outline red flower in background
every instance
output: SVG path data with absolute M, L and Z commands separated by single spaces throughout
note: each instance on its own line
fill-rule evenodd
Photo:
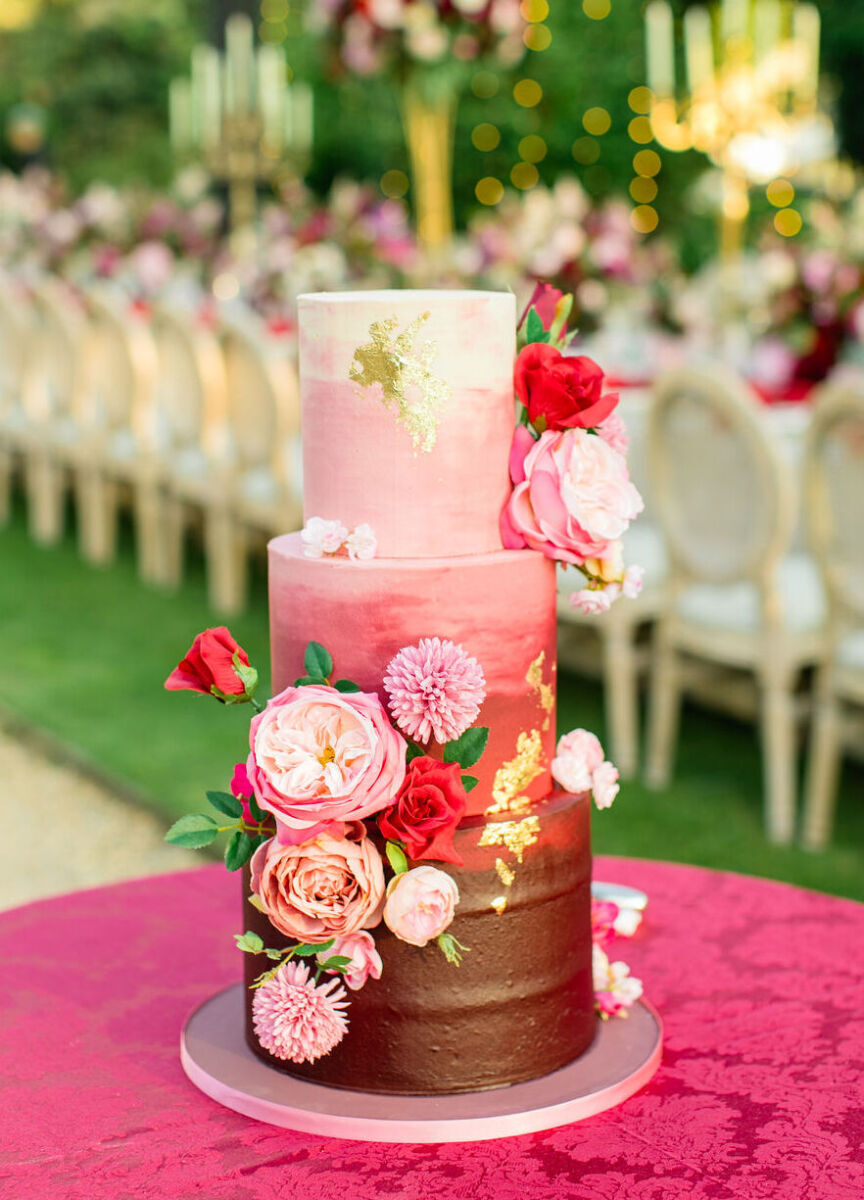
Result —
M 248 655 L 234 639 L 227 628 L 225 626 L 208 629 L 197 635 L 189 651 L 164 683 L 167 690 L 190 690 L 206 694 L 212 694 L 224 702 L 226 698 L 249 698 L 257 681 L 257 675 L 249 665 Z M 238 670 L 238 665 L 246 671 Z
M 404 843 L 408 856 L 415 861 L 426 859 L 450 862 L 461 866 L 462 860 L 453 846 L 454 832 L 467 807 L 467 796 L 461 778 L 461 766 L 457 763 L 443 763 L 426 756 L 418 756 L 407 765 L 405 779 L 392 805 L 379 815 L 378 822 L 380 830 L 388 839 Z
M 527 409 L 530 422 L 540 432 L 549 429 L 557 430 L 574 427 L 593 428 L 605 420 L 618 404 L 618 393 L 603 393 L 604 372 L 592 359 L 582 356 L 564 357 L 557 348 L 544 343 L 531 343 L 521 351 L 515 364 L 514 385 L 517 396 Z

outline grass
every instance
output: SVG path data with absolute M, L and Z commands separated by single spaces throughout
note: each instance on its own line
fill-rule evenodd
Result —
M 200 628 L 218 622 L 207 609 L 201 561 L 192 561 L 187 580 L 177 595 L 163 596 L 139 584 L 128 537 L 114 566 L 99 571 L 81 562 L 70 537 L 55 549 L 43 549 L 29 541 L 20 511 L 0 535 L 0 706 L 15 722 L 42 732 L 125 787 L 169 820 L 183 812 L 201 808 L 204 789 L 225 787 L 235 760 L 245 756 L 248 708 L 219 710 L 213 702 L 185 693 L 166 694 L 162 682 Z M 864 772 L 859 765 L 845 764 L 834 845 L 820 855 L 769 845 L 761 830 L 761 759 L 754 729 L 688 708 L 684 714 L 675 783 L 662 793 L 651 793 L 635 782 L 625 784 L 613 808 L 594 817 L 594 842 L 597 852 L 688 862 L 780 879 L 818 890 L 864 899 Z M 262 673 L 261 695 L 268 695 L 268 618 L 263 564 L 253 582 L 251 607 L 229 624 Z M 602 696 L 597 685 L 563 673 L 559 682 L 559 723 L 562 730 L 582 725 L 603 734 Z

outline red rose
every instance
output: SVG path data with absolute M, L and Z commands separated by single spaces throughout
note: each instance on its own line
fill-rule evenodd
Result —
M 524 310 L 517 326 L 517 332 L 526 321 L 531 308 L 535 308 L 545 331 L 549 331 L 555 319 L 557 303 L 565 296 L 563 292 L 547 283 L 538 282 L 530 299 Z
M 250 697 L 257 680 L 254 670 L 250 668 L 247 654 L 236 642 L 225 626 L 205 630 L 197 635 L 189 651 L 164 683 L 167 690 L 191 690 L 205 694 L 214 694 L 220 699 L 227 697 Z M 237 663 L 246 670 L 241 674 L 238 670 Z
M 415 861 L 427 859 L 463 864 L 453 845 L 453 834 L 467 807 L 467 796 L 461 780 L 462 769 L 458 763 L 443 763 L 425 755 L 414 759 L 407 765 L 405 779 L 392 805 L 378 816 L 379 829 L 388 839 L 404 843 L 409 857 Z
M 558 430 L 571 427 L 594 428 L 606 419 L 617 406 L 619 396 L 615 393 L 603 394 L 604 371 L 592 360 L 584 356 L 564 357 L 557 348 L 544 343 L 532 343 L 520 352 L 515 365 L 514 384 L 516 394 L 527 409 L 530 422 L 540 433 L 547 429 Z

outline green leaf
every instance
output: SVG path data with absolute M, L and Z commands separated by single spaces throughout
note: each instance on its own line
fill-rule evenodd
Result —
M 248 901 L 255 909 L 263 914 L 266 914 L 266 909 L 260 897 L 255 893 L 251 893 L 248 898 Z
M 250 795 L 247 799 L 250 813 L 254 820 L 260 823 L 264 821 L 269 814 L 261 809 L 254 795 Z
M 361 687 L 352 681 L 344 679 L 335 681 L 334 688 L 341 693 L 355 693 L 361 691 Z
M 396 876 L 408 870 L 408 860 L 402 848 L 398 843 L 391 841 L 387 841 L 385 847 L 387 858 Z
M 231 834 L 226 847 L 225 856 L 225 865 L 229 871 L 239 870 L 250 858 L 254 847 L 252 840 L 249 835 L 239 829 Z
M 277 950 L 267 948 L 265 952 L 268 959 L 276 961 L 280 960 L 284 955 L 286 951 Z
M 247 931 L 241 935 L 235 934 L 234 936 L 237 947 L 246 953 L 258 954 L 264 950 L 264 944 L 262 938 L 257 934 L 251 931 Z
M 410 762 L 419 757 L 424 755 L 425 751 L 420 747 L 409 740 L 406 755 L 406 762 Z
M 528 314 L 526 325 L 526 340 L 528 344 L 545 341 L 547 336 L 543 324 L 542 320 L 534 307 L 532 307 Z
M 230 793 L 218 791 L 207 791 L 206 796 L 211 805 L 219 811 L 230 817 L 239 818 L 243 813 L 242 803 Z
M 335 938 L 324 943 L 316 944 L 300 944 L 294 948 L 294 955 L 301 957 L 312 957 L 329 949 L 335 944 Z
M 187 814 L 177 820 L 166 833 L 165 840 L 170 843 L 190 848 L 200 848 L 209 844 L 215 839 L 218 833 L 217 823 L 210 817 L 204 814 Z
M 322 677 L 314 675 L 307 675 L 299 678 L 294 681 L 294 686 L 299 687 L 313 685 L 326 685 L 326 679 Z
M 470 767 L 477 763 L 486 749 L 490 730 L 486 727 L 474 727 L 468 729 L 457 739 L 446 744 L 444 750 L 444 762 L 457 762 L 464 767 Z
M 311 640 L 307 646 L 304 658 L 304 666 L 307 672 L 311 676 L 329 677 L 333 670 L 333 661 L 331 655 L 321 644 Z
M 258 671 L 250 665 L 243 663 L 240 659 L 239 655 L 236 651 L 233 657 L 233 663 L 234 669 L 244 686 L 244 693 L 246 698 L 251 697 L 257 688 L 259 680 Z
M 334 970 L 341 973 L 352 961 L 350 957 L 342 956 L 335 956 L 319 964 L 322 971 L 330 970 Z
M 466 792 L 469 793 L 479 784 L 479 778 L 464 773 L 461 778 L 463 786 Z

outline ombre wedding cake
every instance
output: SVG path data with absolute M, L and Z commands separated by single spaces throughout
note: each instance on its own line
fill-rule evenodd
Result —
M 617 792 L 617 774 L 593 736 L 580 729 L 556 741 L 556 568 L 563 561 L 585 576 L 576 602 L 596 612 L 638 585 L 621 561 L 620 535 L 642 504 L 627 475 L 620 424 L 595 363 L 565 356 L 567 303 L 538 303 L 523 320 L 524 348 L 516 359 L 516 308 L 510 294 L 452 291 L 389 291 L 301 296 L 299 306 L 305 528 L 269 543 L 269 583 L 273 697 L 252 721 L 248 756 L 231 785 L 239 821 L 228 854 L 234 869 L 244 860 L 242 949 L 246 960 L 246 1040 L 252 1051 L 280 1071 L 331 1086 L 372 1092 L 435 1095 L 499 1087 L 545 1075 L 574 1061 L 593 1042 L 598 1018 L 618 1011 L 638 994 L 638 982 L 617 977 L 592 939 L 590 803 L 605 807 Z M 251 696 L 245 654 L 229 639 L 230 669 L 209 690 L 228 703 Z M 180 671 L 201 667 L 192 651 Z

